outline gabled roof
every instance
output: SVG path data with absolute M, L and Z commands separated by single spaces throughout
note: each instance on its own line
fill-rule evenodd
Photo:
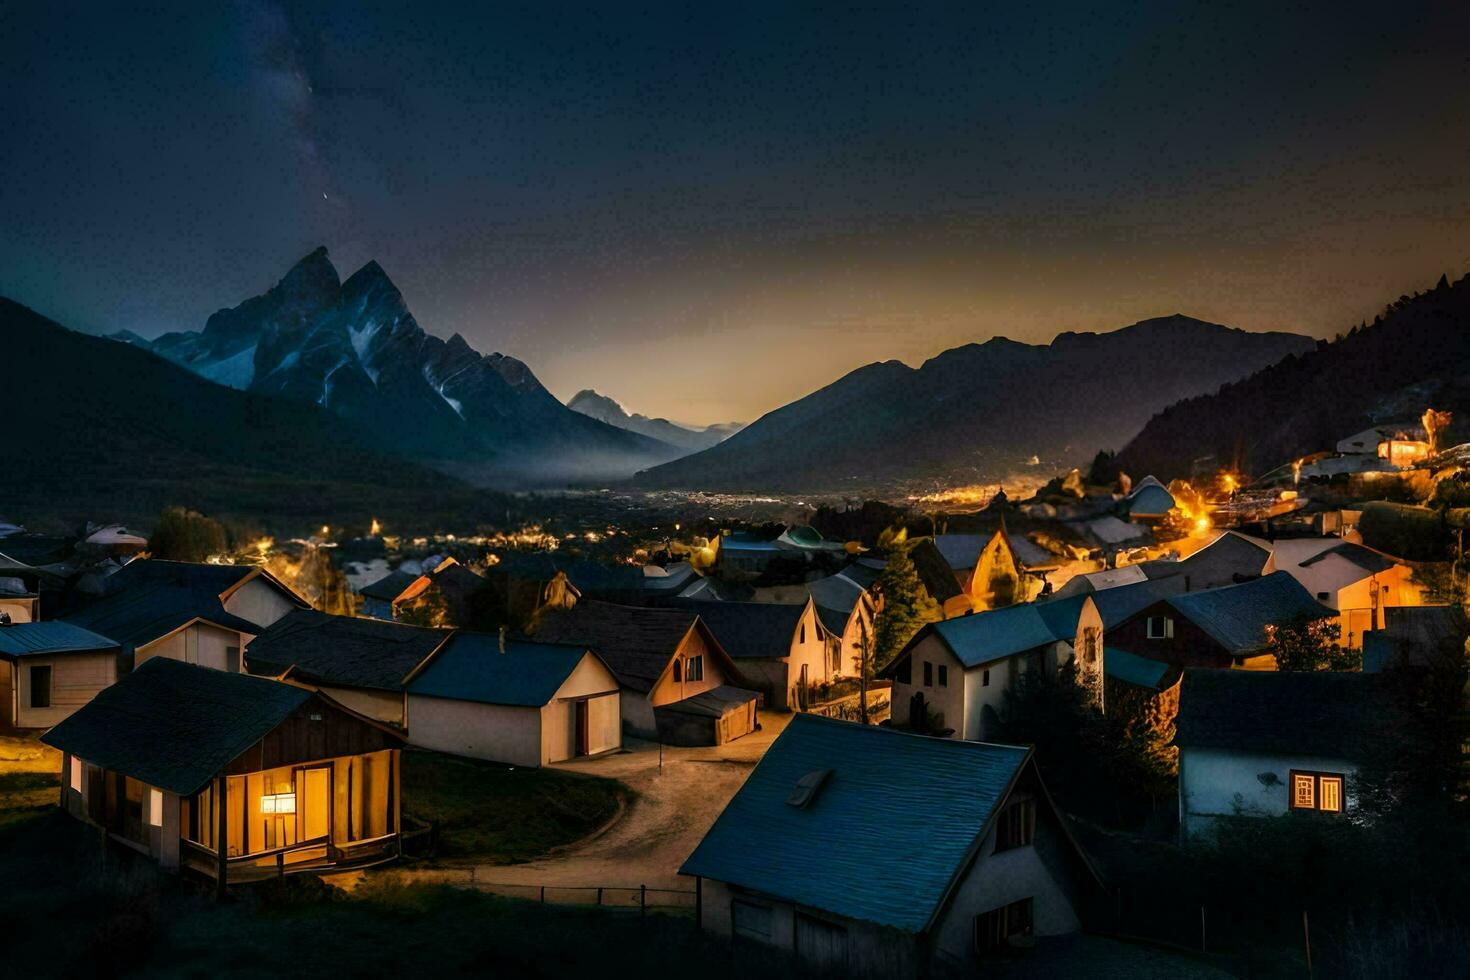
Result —
M 797 713 L 775 741 L 679 872 L 718 880 L 838 915 L 916 933 L 931 925 L 957 876 L 964 870 L 999 806 L 1030 759 L 1030 749 L 916 735 Z M 829 771 L 805 806 L 788 804 L 799 779 Z M 902 847 L 895 842 L 923 842 Z
M 710 630 L 726 653 L 735 659 L 789 657 L 798 626 L 811 601 L 800 604 L 753 602 L 710 601 L 674 599 L 667 604 L 672 607 L 695 612 Z
M 1056 627 L 1063 617 L 1057 616 L 1053 619 L 1043 615 L 1038 604 L 1027 603 L 963 616 L 929 625 L 925 629 L 933 632 L 966 668 L 977 667 L 1061 640 L 1072 641 L 1076 632 L 1060 634 Z
M 1189 591 L 1208 589 L 1242 582 L 1261 576 L 1270 562 L 1272 551 L 1269 544 L 1236 531 L 1230 530 L 1221 533 L 1209 544 L 1183 559 L 1176 561 L 1156 560 L 1142 563 L 1141 567 L 1150 579 L 1178 576 L 1189 578 Z
M 126 648 L 135 648 L 159 639 L 197 619 L 228 629 L 251 634 L 261 632 L 262 626 L 226 612 L 213 586 L 195 587 L 159 581 L 145 581 L 120 590 L 116 589 L 66 617 L 65 621 L 108 637 Z M 123 575 L 125 568 L 112 576 Z
M 1178 578 L 1147 580 L 1129 585 L 1106 589 L 1091 594 L 1106 629 L 1116 626 L 1145 608 L 1164 598 L 1181 593 L 1183 588 L 1183 580 Z
M 1328 537 L 1321 538 L 1281 539 L 1274 543 L 1274 560 L 1276 569 L 1293 574 L 1310 593 L 1325 592 L 1332 593 L 1395 567 L 1396 563 L 1385 556 L 1364 546 Z
M 1125 500 L 1126 511 L 1132 517 L 1160 517 L 1168 515 L 1176 505 L 1176 501 L 1170 492 L 1156 482 L 1136 489 Z
M 65 621 L 53 620 L 0 626 L 0 657 L 16 657 L 74 652 L 114 651 L 120 647 L 115 641 Z
M 499 636 L 490 634 L 461 632 L 456 634 L 422 668 L 408 683 L 409 694 L 501 705 L 541 707 L 549 702 L 584 658 L 597 656 L 584 646 L 543 643 L 508 638 L 502 653 Z
M 987 544 L 995 537 L 995 533 L 985 534 L 942 534 L 934 536 L 932 540 L 953 571 L 975 567 L 981 553 Z M 1023 536 L 1006 531 L 1006 538 L 1018 561 L 1026 568 L 1042 568 L 1053 567 L 1060 563 L 1059 558 Z
M 184 587 L 221 595 L 258 570 L 255 566 L 188 562 L 157 559 L 138 559 L 130 562 L 106 579 L 108 593 L 150 585 L 166 585 Z
M 534 639 L 543 642 L 584 645 L 598 653 L 624 686 L 642 693 L 651 690 L 688 634 L 698 623 L 698 615 L 689 608 L 660 608 L 627 606 L 593 600 L 581 600 L 569 610 L 545 610 L 535 630 Z
M 1382 675 L 1347 672 L 1299 672 L 1193 669 L 1184 671 L 1174 743 L 1182 747 L 1223 749 L 1244 753 L 1319 756 L 1334 759 L 1356 760 L 1391 729 L 1394 715 L 1389 690 Z
M 1174 595 L 1165 600 L 1182 616 L 1205 632 L 1231 654 L 1243 654 L 1261 649 L 1267 642 L 1265 626 L 1282 625 L 1303 620 L 1336 617 L 1336 612 L 1320 604 L 1287 572 L 1277 572 L 1268 576 L 1238 585 Z
M 364 617 L 357 618 L 334 616 L 312 610 L 295 610 L 250 642 L 244 654 L 251 673 L 280 675 L 289 669 L 294 678 L 327 685 L 394 691 L 400 690 L 406 677 L 452 635 L 450 631 L 416 627 Z
M 814 609 L 823 628 L 830 634 L 839 638 L 845 633 L 852 614 L 818 605 Z
M 807 582 L 807 588 L 818 607 L 849 614 L 866 592 L 866 587 L 856 580 L 842 572 Z
M 305 689 L 267 679 L 221 671 L 156 656 L 102 692 L 41 737 L 43 742 L 105 769 L 118 772 L 179 795 L 191 795 L 316 694 Z
M 399 596 L 418 580 L 419 576 L 400 570 L 395 570 L 382 578 L 365 586 L 360 590 L 359 594 L 365 597 L 390 602 L 396 600 Z
M 909 551 L 909 555 L 924 589 L 934 601 L 942 606 L 947 601 L 962 594 L 955 572 L 932 539 L 923 539 L 914 544 Z

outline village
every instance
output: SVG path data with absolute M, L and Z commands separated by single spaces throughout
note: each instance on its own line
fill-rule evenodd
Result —
M 1436 899 L 1436 864 L 1466 861 L 1461 822 L 1421 831 L 1465 803 L 1466 636 L 1463 533 L 1470 510 L 1470 447 L 1440 445 L 1452 419 L 1430 409 L 1421 420 L 1380 425 L 1254 479 L 1206 460 L 1192 481 L 1133 480 L 1105 454 L 1013 502 L 1002 489 L 968 511 L 942 513 L 877 502 L 804 511 L 801 523 L 672 524 L 599 550 L 618 528 L 561 537 L 534 529 L 403 542 L 375 525 L 359 538 L 323 532 L 280 550 L 268 539 L 228 548 L 204 515 L 175 512 L 148 536 L 111 524 L 65 538 L 0 521 L 0 857 L 10 880 L 68 869 L 117 906 L 69 956 L 104 958 L 160 941 L 159 902 L 190 901 L 190 916 L 237 904 L 257 916 L 327 901 L 333 917 L 421 888 L 441 917 L 500 918 L 547 943 L 562 930 L 605 931 L 692 965 L 718 956 L 723 970 L 864 977 L 1373 975 Z M 1381 876 L 1362 855 L 1408 839 L 1402 866 Z M 144 912 L 115 893 L 150 875 Z

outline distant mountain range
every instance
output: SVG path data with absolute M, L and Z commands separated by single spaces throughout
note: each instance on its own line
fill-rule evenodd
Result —
M 10 448 L 0 468 L 0 497 L 8 515 L 34 526 L 75 525 L 86 519 L 120 520 L 146 529 L 166 505 L 182 504 L 219 517 L 235 517 L 255 528 L 295 532 L 324 523 L 355 522 L 365 528 L 373 516 L 400 526 L 455 518 L 461 527 L 500 516 L 503 499 L 431 470 L 374 450 L 357 427 L 318 407 L 216 385 L 152 353 L 70 330 L 19 304 L 0 297 L 0 350 L 4 351 L 6 405 L 4 413 Z
M 1313 452 L 1331 450 L 1339 439 L 1376 424 L 1418 420 L 1427 407 L 1455 413 L 1447 445 L 1470 437 L 1470 275 L 1451 284 L 1444 276 L 1431 291 L 1400 297 L 1370 324 L 1362 324 L 1338 339 L 1281 361 L 1212 393 L 1182 401 L 1157 414 L 1121 452 L 1118 461 L 1129 473 L 1152 472 L 1164 479 L 1190 475 L 1193 461 L 1211 456 L 1210 466 L 1233 466 L 1257 475 Z
M 679 425 L 663 418 L 653 418 L 640 414 L 629 414 L 619 402 L 592 389 L 583 389 L 567 402 L 567 406 L 571 409 L 619 428 L 634 432 L 679 448 L 687 452 L 697 452 L 717 444 L 742 428 L 742 423 L 719 423 L 701 427 Z
M 1289 356 L 1312 350 L 1312 339 L 1285 332 L 1254 333 L 1176 315 L 1142 321 L 1109 333 L 1062 333 L 1048 345 L 1029 345 L 1000 337 L 946 351 L 915 369 L 895 360 L 870 364 L 801 399 L 768 414 L 716 446 L 638 474 L 639 486 L 720 490 L 855 490 L 927 480 L 955 483 L 994 481 L 1008 474 L 1033 455 L 1050 464 L 1081 464 L 1099 450 L 1126 444 L 1156 412 L 1181 399 L 1211 391 Z
M 381 449 L 432 462 L 436 467 L 487 485 L 612 479 L 682 454 L 676 447 L 567 409 L 541 385 L 527 364 L 504 354 L 479 355 L 458 333 L 446 341 L 422 330 L 382 267 L 371 261 L 342 282 L 323 247 L 300 260 L 271 290 L 210 316 L 202 331 L 167 333 L 150 342 L 128 331 L 111 338 L 148 349 L 206 378 L 226 386 L 319 406 L 358 425 Z

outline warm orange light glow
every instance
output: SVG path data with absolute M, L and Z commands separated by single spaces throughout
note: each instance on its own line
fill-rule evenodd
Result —
M 381 526 L 378 520 L 375 517 L 371 522 L 369 535 L 374 537 L 380 535 L 381 531 Z
M 1205 516 L 1201 516 L 1195 519 L 1194 527 L 1197 532 L 1203 532 L 1209 530 L 1211 526 L 1211 522 L 1209 518 Z

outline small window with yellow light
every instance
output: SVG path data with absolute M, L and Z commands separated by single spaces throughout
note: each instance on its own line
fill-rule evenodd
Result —
M 1290 778 L 1290 809 L 1335 813 L 1342 812 L 1344 803 L 1344 776 L 1340 774 L 1292 770 Z

